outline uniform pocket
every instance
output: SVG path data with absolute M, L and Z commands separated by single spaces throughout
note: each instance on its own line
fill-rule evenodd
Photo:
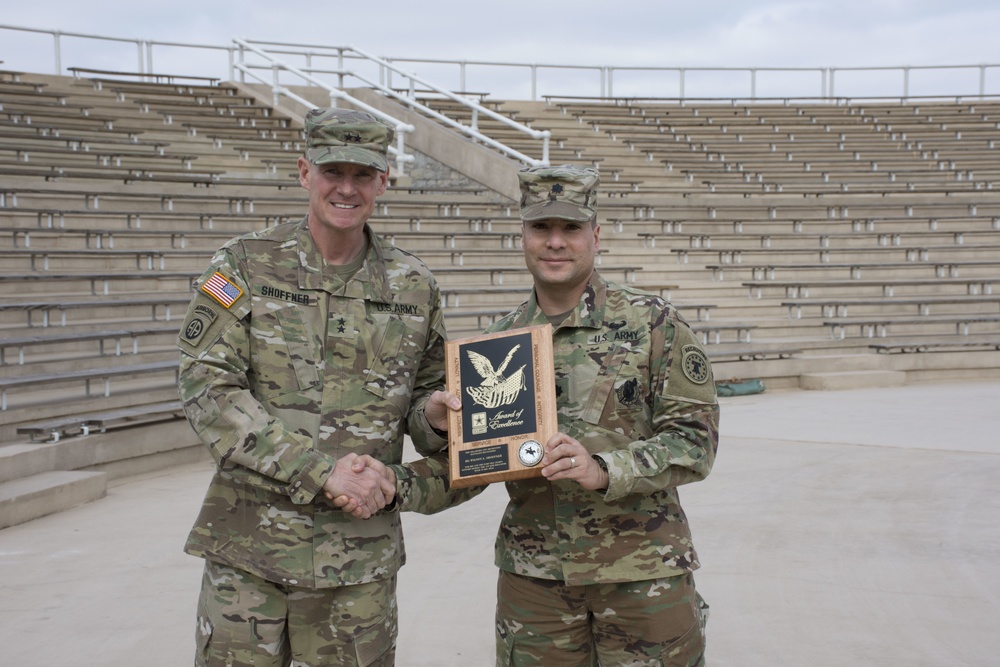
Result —
M 195 663 L 196 667 L 206 667 L 210 661 L 210 648 L 213 631 L 213 627 L 210 619 L 205 616 L 199 614 L 197 618 L 196 639 L 196 656 Z
M 627 346 L 615 346 L 604 355 L 596 377 L 592 378 L 590 390 L 582 404 L 580 419 L 604 429 L 637 438 L 647 438 L 650 434 L 643 428 L 650 421 L 643 416 L 647 409 L 648 385 L 644 378 L 644 369 L 638 367 L 640 356 Z
M 422 359 L 426 337 L 426 330 L 418 325 L 418 322 L 407 322 L 408 318 L 391 315 L 376 314 L 372 316 L 376 323 L 377 330 L 383 333 L 374 348 L 365 381 L 365 389 L 393 404 L 404 415 L 409 405 L 417 372 Z
M 665 647 L 661 655 L 662 665 L 666 667 L 703 667 L 706 642 L 699 610 L 698 617 L 690 628 L 676 640 Z
M 496 667 L 513 667 L 514 663 L 514 650 L 515 646 L 513 637 L 513 633 L 508 632 L 502 625 L 502 621 L 498 619 L 496 631 L 496 663 Z
M 355 636 L 354 645 L 359 667 L 367 667 L 373 665 L 392 664 L 384 660 L 392 647 L 392 636 L 385 630 L 385 621 L 380 621 L 370 628 Z
M 290 303 L 268 301 L 255 308 L 251 321 L 252 366 L 255 376 L 257 390 L 262 397 L 274 397 L 316 386 L 320 383 L 321 347 L 309 331 L 301 311 L 302 306 Z

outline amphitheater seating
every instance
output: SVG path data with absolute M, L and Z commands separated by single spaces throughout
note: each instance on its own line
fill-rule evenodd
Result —
M 6 411 L 11 405 L 7 398 L 12 389 L 29 389 L 33 390 L 51 385 L 81 385 L 84 391 L 74 397 L 78 401 L 92 398 L 96 396 L 111 397 L 111 380 L 116 378 L 144 376 L 155 374 L 162 376 L 164 371 L 168 371 L 176 384 L 178 362 L 174 360 L 146 363 L 54 372 L 29 375 L 11 376 L 0 378 L 0 411 Z M 103 390 L 97 394 L 93 393 L 93 386 L 99 383 Z M 60 401 L 73 400 L 63 396 Z
M 955 336 L 944 336 L 935 338 L 924 336 L 914 340 L 877 343 L 873 343 L 869 347 L 877 352 L 886 354 L 901 353 L 924 353 L 930 351 L 945 351 L 1000 350 L 1000 338 L 996 335 L 990 335 L 982 336 L 971 335 L 960 338 Z
M 1000 323 L 1000 314 L 980 315 L 958 314 L 956 315 L 937 315 L 899 316 L 885 315 L 824 320 L 824 325 L 829 327 L 834 338 L 844 339 L 849 329 L 857 326 L 861 336 L 870 338 L 877 337 L 886 337 L 889 329 L 903 328 L 909 325 L 918 325 L 925 333 L 931 325 L 938 324 L 955 325 L 957 335 L 969 335 L 972 324 L 993 324 Z
M 813 293 L 824 300 L 869 299 L 859 318 L 884 309 L 888 318 L 904 319 L 899 308 L 934 308 L 952 321 L 944 323 L 912 315 L 898 341 L 940 336 L 940 326 L 952 326 L 955 339 L 973 337 L 961 323 L 996 331 L 990 300 L 972 301 L 968 294 L 989 296 L 1000 265 L 997 256 L 999 200 L 995 193 L 1000 102 L 852 105 L 771 103 L 741 104 L 681 103 L 658 100 L 551 99 L 544 105 L 510 102 L 499 108 L 536 128 L 551 131 L 554 145 L 572 147 L 567 160 L 597 164 L 607 181 L 623 180 L 631 184 L 602 200 L 603 246 L 618 256 L 631 235 L 642 249 L 636 256 L 680 258 L 681 273 L 676 273 L 681 295 L 696 294 L 717 305 L 711 318 L 731 325 L 753 322 L 753 347 L 772 340 L 795 356 L 816 348 L 830 354 L 853 340 L 830 336 L 829 316 L 806 317 L 790 305 Z M 736 286 L 750 290 L 751 301 L 738 301 Z M 719 368 L 740 372 L 750 366 L 724 363 Z M 646 259 L 643 279 L 655 277 Z M 707 336 L 711 356 L 718 334 Z M 855 346 L 840 349 L 846 354 L 861 354 Z M 956 349 L 974 348 L 957 339 Z M 785 304 L 783 314 L 771 304 Z M 826 345 L 815 335 L 824 331 Z
M 14 320 L 13 325 L 23 318 L 23 326 L 27 328 L 46 328 L 52 326 L 66 327 L 70 311 L 80 313 L 78 319 L 88 321 L 102 318 L 101 311 L 112 311 L 116 320 L 167 321 L 171 319 L 172 308 L 183 311 L 190 301 L 190 294 L 175 295 L 164 294 L 134 298 L 123 298 L 96 300 L 91 299 L 64 301 L 60 299 L 52 299 L 41 301 L 21 301 L 0 303 L 0 312 L 6 321 Z M 58 313 L 58 320 L 53 318 L 53 313 Z
M 966 296 L 952 295 L 945 296 L 937 295 L 928 295 L 909 297 L 877 297 L 873 298 L 853 297 L 840 297 L 787 300 L 781 303 L 789 309 L 789 317 L 802 318 L 803 308 L 818 307 L 822 317 L 846 317 L 851 306 L 873 306 L 881 310 L 890 307 L 902 307 L 912 312 L 915 305 L 917 314 L 925 315 L 929 314 L 932 306 L 950 306 L 962 307 L 969 304 L 1000 304 L 1000 295 L 988 294 L 975 294 Z
M 994 276 L 979 278 L 891 278 L 868 280 L 852 279 L 804 279 L 783 281 L 774 280 L 762 281 L 746 281 L 741 284 L 748 288 L 751 298 L 764 299 L 766 291 L 770 297 L 783 290 L 785 296 L 791 298 L 808 297 L 810 292 L 824 291 L 857 296 L 860 288 L 874 288 L 875 292 L 887 297 L 893 297 L 901 287 L 936 288 L 961 287 L 962 291 L 950 290 L 950 293 L 974 295 L 991 293 L 993 285 L 1000 282 L 1000 276 Z
M 166 385 L 156 373 L 168 370 L 179 314 L 190 299 L 192 284 L 218 246 L 230 237 L 303 215 L 305 194 L 296 183 L 294 163 L 302 149 L 301 132 L 284 116 L 229 87 L 164 80 L 158 83 L 112 79 L 105 72 L 77 72 L 79 79 L 23 83 L 13 94 L 30 108 L 0 130 L 0 239 L 0 278 L 9 296 L 0 301 L 0 323 L 4 328 L 0 361 L 11 373 L 4 386 L 3 421 L 16 427 L 23 407 L 64 401 L 69 411 L 91 402 L 89 409 L 138 409 L 136 393 L 116 396 L 111 379 Z M 511 204 L 488 194 L 480 187 L 436 187 L 424 185 L 394 189 L 381 200 L 374 223 L 391 238 L 406 237 L 431 263 L 440 263 L 442 285 L 502 284 L 506 272 L 524 273 L 515 241 L 519 233 Z M 496 309 L 506 311 L 522 297 L 506 286 L 505 299 Z M 637 267 L 608 265 L 625 280 Z M 474 319 L 455 310 L 456 326 Z M 91 391 L 89 384 L 104 383 L 104 392 Z M 149 400 L 158 405 L 162 393 L 154 393 Z M 13 157 L 4 163 L 4 150 Z
M 151 73 L 127 71 L 99 69 L 80 67 L 70 67 L 66 69 L 76 78 L 85 77 L 93 81 L 109 81 L 118 83 L 119 79 L 115 78 L 100 79 L 91 77 L 90 75 L 98 75 L 108 77 L 124 77 L 128 80 L 145 80 L 152 79 L 154 83 L 165 83 L 171 85 L 178 79 L 182 79 L 186 81 L 196 81 L 207 82 L 213 85 L 219 82 L 218 78 L 184 74 Z
M 772 388 L 798 386 L 803 375 L 876 368 L 911 373 L 914 379 L 1000 375 L 1000 317 L 992 285 L 1000 280 L 999 101 L 855 104 L 729 103 L 554 98 L 544 103 L 493 100 L 481 93 L 486 104 L 552 134 L 552 161 L 594 164 L 602 172 L 600 270 L 612 279 L 652 291 L 672 301 L 702 339 L 719 380 L 760 377 Z M 129 73 L 79 70 L 70 78 L 0 72 L 0 350 L 0 442 L 50 443 L 75 436 L 182 420 L 176 397 L 176 331 L 196 278 L 225 239 L 302 216 L 307 201 L 293 166 L 302 149 L 301 127 L 239 86 L 169 74 L 148 81 Z M 380 199 L 372 223 L 381 234 L 430 263 L 441 287 L 446 325 L 452 337 L 474 334 L 528 297 L 531 281 L 520 254 L 517 204 L 475 183 L 458 187 L 401 179 Z M 478 118 L 481 129 L 532 155 L 537 147 L 491 119 Z M 429 98 L 424 102 L 461 119 L 467 111 L 447 100 Z
M 141 328 L 133 327 L 82 332 L 13 336 L 0 339 L 0 366 L 9 362 L 10 352 L 16 350 L 17 354 L 17 364 L 24 365 L 34 354 L 41 358 L 42 354 L 38 350 L 45 350 L 51 346 L 67 347 L 70 343 L 77 344 L 87 342 L 93 343 L 96 356 L 119 356 L 127 354 L 139 355 L 140 340 L 146 338 L 165 337 L 172 343 L 178 332 L 178 325 L 161 325 L 161 326 Z M 73 352 L 79 358 L 84 355 L 80 352 Z
M 66 437 L 89 435 L 93 433 L 103 433 L 112 429 L 130 427 L 169 420 L 183 419 L 184 415 L 179 401 L 169 401 L 109 411 L 94 412 L 79 417 L 75 416 L 65 417 L 29 423 L 18 427 L 17 432 L 28 436 L 30 441 L 54 443 Z

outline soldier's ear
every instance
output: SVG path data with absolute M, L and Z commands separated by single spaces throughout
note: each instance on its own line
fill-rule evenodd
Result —
M 387 189 L 389 181 L 389 173 L 390 169 L 388 166 L 385 172 L 378 172 L 379 176 L 380 184 L 376 196 L 380 196 L 385 193 Z
M 299 182 L 302 187 L 308 190 L 309 188 L 309 178 L 311 166 L 311 162 L 303 156 L 298 157 L 297 165 L 299 174 Z

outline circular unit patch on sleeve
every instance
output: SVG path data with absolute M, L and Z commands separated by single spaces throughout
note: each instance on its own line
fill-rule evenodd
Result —
M 682 349 L 682 369 L 685 376 L 692 382 L 696 384 L 703 384 L 709 379 L 709 364 L 705 353 L 698 347 L 694 345 L 685 345 Z

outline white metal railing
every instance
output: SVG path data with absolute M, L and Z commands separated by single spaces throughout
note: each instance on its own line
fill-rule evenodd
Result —
M 271 69 L 273 78 L 272 87 L 277 105 L 277 94 L 288 94 L 288 89 L 280 83 L 280 71 L 292 72 L 309 82 L 329 90 L 333 99 L 350 97 L 341 90 L 347 87 L 349 80 L 354 79 L 409 107 L 429 116 L 485 145 L 532 166 L 548 165 L 550 132 L 533 129 L 460 94 L 456 94 L 426 79 L 405 71 L 383 59 L 353 47 L 309 47 L 308 53 L 286 50 L 296 45 L 236 39 L 235 43 L 240 47 L 237 69 L 245 75 L 255 69 Z M 482 133 L 479 127 L 479 117 L 488 117 L 530 138 L 541 142 L 541 158 L 535 158 Z M 420 93 L 431 94 L 450 100 L 465 107 L 472 116 L 469 126 L 436 110 L 417 100 L 418 85 Z M 294 67 L 280 60 L 275 55 L 308 55 L 308 64 L 302 68 Z M 319 58 L 335 59 L 336 69 L 317 68 L 313 62 Z M 265 59 L 264 64 L 249 64 L 245 62 L 246 50 Z M 365 72 L 357 66 L 359 60 L 373 65 L 377 70 L 377 76 Z M 337 86 L 329 85 L 317 78 L 317 74 L 336 75 Z M 403 78 L 407 86 L 401 90 L 392 88 L 389 84 L 394 76 Z M 347 70 L 345 63 L 349 58 L 352 68 Z M 352 98 L 352 104 L 360 103 Z
M 135 48 L 136 73 L 153 75 L 155 51 L 157 72 L 188 72 L 228 79 L 261 78 L 255 71 L 271 69 L 271 81 L 263 81 L 277 93 L 296 99 L 280 80 L 282 71 L 295 75 L 308 84 L 342 91 L 350 80 L 357 80 L 492 147 L 529 164 L 548 163 L 548 137 L 470 99 L 469 88 L 475 88 L 474 74 L 480 75 L 485 92 L 498 99 L 608 98 L 717 102 L 778 100 L 841 104 L 846 101 L 946 99 L 967 100 L 1000 97 L 1000 64 L 855 67 L 653 67 L 572 65 L 441 59 L 379 58 L 352 47 L 237 40 L 228 46 L 115 37 L 0 24 L 5 61 L 0 69 L 38 71 L 45 51 L 29 40 L 50 37 L 54 73 L 64 75 L 65 52 L 82 43 L 86 46 L 73 56 L 72 66 L 111 69 L 107 62 L 125 62 L 131 56 L 112 53 L 122 45 Z M 485 115 L 542 142 L 541 159 L 529 157 L 481 133 L 477 120 Z M 468 127 L 417 102 L 417 85 L 421 94 L 429 92 L 468 106 L 473 118 Z M 435 76 L 419 75 L 400 69 L 400 62 L 432 69 Z M 248 52 L 263 59 L 259 64 L 245 61 Z M 397 77 L 406 84 L 400 90 L 392 84 Z M 406 156 L 401 143 L 392 149 Z M 335 83 L 323 82 L 330 75 Z M 323 65 L 332 59 L 334 67 Z M 555 76 L 556 84 L 545 80 Z
M 96 46 L 108 44 L 125 44 L 134 46 L 136 50 L 136 74 L 150 74 L 154 71 L 153 58 L 154 47 L 180 49 L 191 55 L 191 50 L 205 50 L 228 53 L 229 64 L 225 71 L 231 70 L 233 47 L 217 45 L 116 37 L 81 33 L 68 31 L 32 28 L 0 24 L 0 31 L 10 31 L 16 34 L 21 33 L 50 36 L 52 40 L 53 73 L 59 75 L 67 75 L 62 65 L 64 45 L 67 39 L 79 39 L 97 42 Z M 18 61 L 11 62 L 11 58 L 16 58 L 19 54 L 8 46 L 9 51 L 3 53 L 6 60 L 2 68 L 12 68 Z M 87 58 L 105 58 L 108 54 L 97 48 L 87 48 Z M 37 54 L 29 54 L 25 61 L 31 63 L 31 67 L 18 67 L 29 71 L 36 71 L 38 59 Z M 73 64 L 80 66 L 91 63 L 81 61 Z M 2 39 L 0 43 L 7 43 L 8 39 Z M 193 62 L 201 62 L 193 58 Z M 222 69 L 217 72 L 222 75 Z
M 701 67 L 581 65 L 527 63 L 471 60 L 444 60 L 388 57 L 383 62 L 446 68 L 435 80 L 441 88 L 466 91 L 479 79 L 488 84 L 483 86 L 491 95 L 500 99 L 541 99 L 547 96 L 638 97 L 685 100 L 689 99 L 774 98 L 823 100 L 876 98 L 905 100 L 938 97 L 962 99 L 1000 95 L 1000 63 L 953 65 L 831 67 Z M 5 68 L 37 71 L 44 58 L 44 49 L 32 44 L 25 50 L 10 47 L 8 36 L 35 35 L 51 37 L 51 52 L 54 73 L 63 75 L 63 51 L 67 40 L 88 40 L 87 47 L 72 65 L 101 67 L 110 55 L 102 46 L 121 44 L 134 46 L 138 72 L 152 73 L 155 50 L 158 68 L 197 70 L 223 78 L 235 74 L 235 45 L 200 44 L 118 37 L 0 24 L 3 35 Z M 271 52 L 304 58 L 303 72 L 311 68 L 310 60 L 322 50 L 335 53 L 339 47 L 288 44 L 286 50 L 267 49 Z M 340 55 L 341 62 L 364 59 L 347 48 Z M 226 55 L 228 60 L 204 58 L 204 51 Z M 558 83 L 543 83 L 546 74 L 559 73 Z M 582 74 L 589 79 L 566 81 L 564 75 Z M 922 87 L 913 79 L 920 74 L 928 79 Z M 973 79 L 971 83 L 959 80 L 964 73 Z M 629 80 L 630 74 L 641 74 L 640 81 Z M 490 71 L 488 75 L 473 76 L 480 70 Z M 788 86 L 788 90 L 773 91 L 780 86 Z M 527 80 L 518 72 L 528 71 Z M 798 79 L 805 74 L 805 84 Z
M 640 97 L 651 99 L 726 99 L 734 97 L 752 100 L 768 98 L 824 100 L 870 98 L 908 100 L 915 98 L 947 97 L 965 99 L 1000 95 L 1000 64 L 848 67 L 683 67 L 661 66 L 592 66 L 461 60 L 457 61 L 405 58 L 388 58 L 392 62 L 451 66 L 457 73 L 458 90 L 467 90 L 473 84 L 469 69 L 476 68 L 528 70 L 530 90 L 529 99 L 564 96 L 609 98 Z M 547 72 L 585 72 L 594 77 L 594 81 L 568 84 L 573 88 L 540 94 L 540 76 Z M 977 83 L 962 89 L 945 90 L 945 84 L 955 84 L 951 76 L 955 72 L 967 72 L 976 76 Z M 836 90 L 836 79 L 848 74 L 864 74 L 866 80 L 854 82 L 855 90 L 846 92 Z M 911 88 L 914 74 L 940 75 L 923 91 L 914 94 Z M 795 88 L 789 92 L 761 93 L 761 87 L 789 85 Z M 502 94 L 492 82 L 488 87 L 492 95 L 502 98 L 521 99 L 525 97 Z M 644 73 L 640 84 L 621 80 L 630 73 Z M 871 75 L 884 72 L 895 75 L 889 85 Z M 714 75 L 724 75 L 725 81 L 713 82 Z M 805 84 L 796 80 L 802 75 L 809 75 Z M 997 74 L 992 82 L 987 76 L 991 73 Z M 672 79 L 662 77 L 670 74 Z
M 314 103 L 300 96 L 280 83 L 280 72 L 288 72 L 299 77 L 305 82 L 325 89 L 329 94 L 332 106 L 336 107 L 338 100 L 343 100 L 382 119 L 394 127 L 397 144 L 389 147 L 389 153 L 395 156 L 397 174 L 401 175 L 405 174 L 405 163 L 414 161 L 414 157 L 405 153 L 405 135 L 414 131 L 414 126 L 403 122 L 359 100 L 340 89 L 329 85 L 310 74 L 283 62 L 243 39 L 235 39 L 234 43 L 238 46 L 238 61 L 234 63 L 234 69 L 240 73 L 241 78 L 249 76 L 271 87 L 275 106 L 279 105 L 281 94 L 311 109 L 318 107 Z M 264 59 L 266 65 L 247 65 L 246 60 L 248 52 Z M 271 70 L 272 78 L 270 82 L 256 73 L 257 68 Z

